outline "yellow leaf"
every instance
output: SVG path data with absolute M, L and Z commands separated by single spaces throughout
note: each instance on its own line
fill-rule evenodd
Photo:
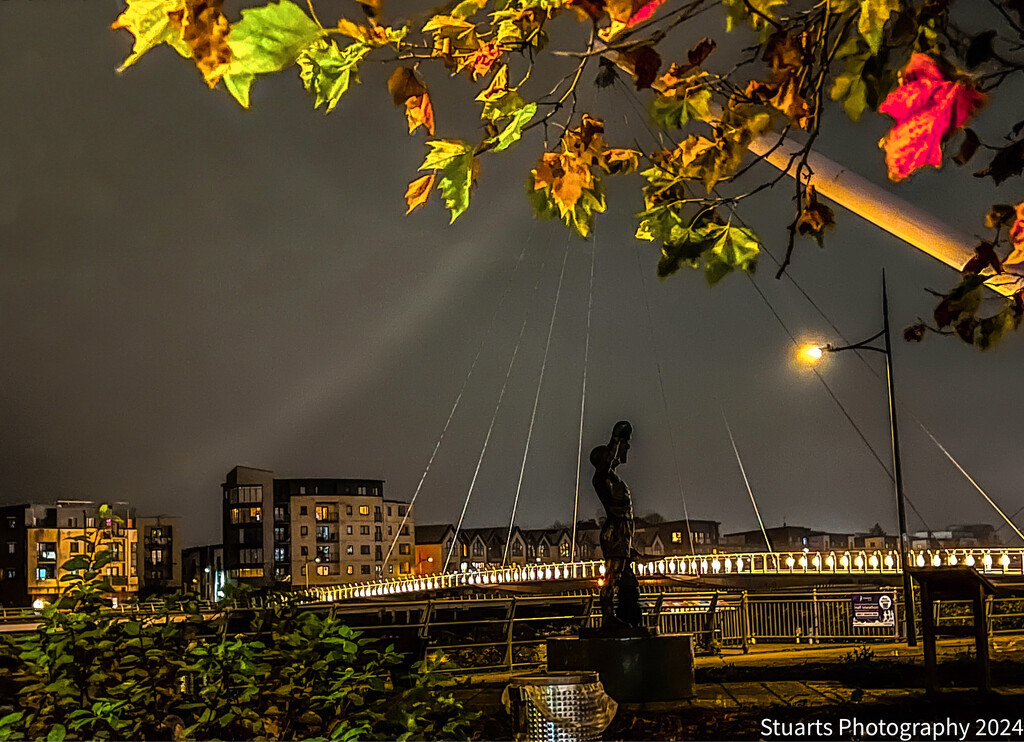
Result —
M 432 107 L 428 93 L 424 92 L 423 94 L 407 98 L 405 102 L 407 122 L 410 135 L 421 125 L 427 130 L 430 135 L 434 135 L 434 117 Z
M 431 194 L 435 179 L 437 173 L 431 173 L 413 181 L 409 185 L 405 195 L 408 208 L 406 214 L 411 213 L 412 211 L 426 202 Z
M 224 0 L 185 0 L 183 8 L 168 14 L 171 23 L 179 28 L 183 42 L 189 47 L 193 59 L 208 85 L 213 88 L 225 73 L 232 59 L 232 51 L 226 40 L 232 27 L 221 9 Z
M 600 165 L 607 172 L 611 174 L 628 174 L 637 170 L 641 153 L 635 150 L 629 149 L 606 149 L 599 158 Z
M 502 65 L 498 70 L 488 87 L 479 94 L 475 99 L 479 101 L 492 101 L 508 92 L 508 65 Z
M 132 52 L 116 71 L 122 72 L 137 61 L 141 56 L 155 46 L 164 43 L 168 44 L 184 57 L 191 56 L 191 50 L 181 37 L 180 28 L 172 23 L 169 14 L 182 11 L 184 7 L 184 0 L 129 0 L 126 8 L 110 27 L 114 29 L 126 29 L 135 36 Z

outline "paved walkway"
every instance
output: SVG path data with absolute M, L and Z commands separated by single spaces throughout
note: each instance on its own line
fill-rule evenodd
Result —
M 699 681 L 696 686 L 696 697 L 687 701 L 668 704 L 652 704 L 643 708 L 659 710 L 695 708 L 748 711 L 772 707 L 826 707 L 853 702 L 865 704 L 894 703 L 924 697 L 922 688 L 885 688 L 864 690 L 836 680 L 801 680 L 788 679 L 745 682 Z M 748 653 L 730 649 L 717 656 L 698 656 L 695 661 L 697 669 L 760 667 L 798 668 L 802 665 L 837 663 L 845 663 L 853 652 L 867 645 L 873 652 L 875 660 L 923 665 L 922 647 L 910 648 L 905 644 L 862 644 L 830 645 L 762 645 L 751 647 Z M 502 708 L 501 694 L 511 677 L 530 673 L 497 673 L 472 676 L 457 692 L 461 700 L 471 708 L 494 713 Z M 1011 659 L 1024 663 L 1024 636 L 998 637 L 993 643 L 991 656 L 994 661 Z M 973 648 L 973 640 L 939 640 L 937 648 L 940 662 L 951 659 Z M 1024 697 L 1024 685 L 996 688 L 998 695 Z

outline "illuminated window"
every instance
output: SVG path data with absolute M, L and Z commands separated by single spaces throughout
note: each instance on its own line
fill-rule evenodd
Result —
M 410 570 L 410 562 L 400 562 L 400 574 L 408 574 Z
M 353 555 L 354 553 L 354 546 L 350 544 L 346 548 L 346 554 L 349 555 Z
M 318 565 L 317 568 L 317 574 L 321 576 L 325 576 L 329 575 L 329 566 L 325 565 Z
M 315 506 L 315 517 L 317 521 L 321 521 L 328 520 L 330 517 L 329 509 L 328 506 Z
M 348 535 L 352 535 L 353 533 L 353 526 L 349 525 L 347 526 L 346 527 L 346 534 Z
M 682 543 L 682 532 L 676 531 L 671 533 L 671 543 Z
M 559 547 L 559 553 L 561 558 L 568 558 L 570 555 L 570 544 L 567 542 L 562 542 Z
M 514 540 L 511 547 L 511 552 L 512 556 L 517 557 L 523 556 L 523 546 L 522 542 L 518 540 Z
M 306 526 L 301 526 L 300 529 L 300 535 L 303 536 L 307 536 L 308 534 L 308 527 Z
M 549 556 L 549 547 L 547 544 L 543 544 L 540 546 L 539 553 L 540 557 L 545 558 Z
M 349 575 L 353 575 L 354 573 L 354 565 L 347 565 L 346 569 L 346 573 Z
M 359 514 L 364 516 L 369 515 L 370 509 L 369 511 L 369 506 L 365 505 L 359 507 Z
M 399 555 L 406 555 L 410 554 L 411 547 L 409 543 L 399 544 Z
M 406 525 L 402 527 L 401 531 L 401 535 L 404 536 L 408 536 L 409 534 L 409 527 L 410 526 Z

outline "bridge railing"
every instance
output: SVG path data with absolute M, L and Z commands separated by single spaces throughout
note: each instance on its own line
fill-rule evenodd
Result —
M 723 553 L 642 558 L 633 565 L 638 578 L 676 577 L 680 578 L 721 577 L 752 575 L 794 576 L 799 575 L 898 575 L 903 570 L 898 550 L 860 550 Z M 600 561 L 508 566 L 466 571 L 428 574 L 360 583 L 310 587 L 309 594 L 320 600 L 390 599 L 441 591 L 470 590 L 498 585 L 589 580 L 600 581 L 605 575 L 604 563 Z M 959 548 L 910 551 L 910 563 L 916 566 L 972 566 L 987 574 L 1024 575 L 1024 549 L 984 548 Z

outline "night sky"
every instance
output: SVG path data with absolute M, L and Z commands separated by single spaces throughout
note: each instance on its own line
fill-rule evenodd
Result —
M 120 77 L 113 72 L 132 46 L 129 33 L 109 31 L 120 2 L 0 2 L 0 503 L 67 499 L 131 500 L 141 512 L 183 515 L 188 545 L 219 540 L 219 484 L 236 463 L 269 468 L 281 475 L 385 478 L 388 498 L 411 498 L 478 348 L 480 359 L 417 502 L 417 522 L 457 521 L 524 316 L 530 316 L 466 517 L 467 526 L 508 525 L 568 232 L 559 224 L 532 221 L 522 182 L 542 145 L 535 136 L 504 157 L 486 157 L 470 210 L 451 227 L 438 201 L 405 218 L 403 192 L 425 153 L 421 136 L 410 137 L 384 86 L 388 67 L 367 62 L 361 82 L 329 117 L 314 111 L 295 70 L 256 80 L 252 111 L 243 111 L 223 89 L 209 91 L 192 65 L 167 48 L 156 49 Z M 896 526 L 892 483 L 814 375 L 794 365 L 791 339 L 744 275 L 733 275 L 711 290 L 697 271 L 656 280 L 657 247 L 634 240 L 632 214 L 642 208 L 636 175 L 610 187 L 609 212 L 598 219 L 595 240 L 568 240 L 568 260 L 515 522 L 531 528 L 572 519 L 591 248 L 597 252 L 583 455 L 625 417 L 634 424 L 633 451 L 621 472 L 633 490 L 636 511 L 682 517 L 677 465 L 690 517 L 721 520 L 724 532 L 757 526 L 722 419 L 725 409 L 765 522 L 847 531 Z M 1020 332 L 988 354 L 936 335 L 917 346 L 898 341 L 895 352 L 907 493 L 934 530 L 959 522 L 1002 522 L 920 429 L 909 413 L 918 416 L 1008 514 L 1024 505 L 1020 484 L 1020 385 L 1024 339 Z M 887 269 L 894 331 L 930 314 L 936 301 L 925 288 L 949 290 L 956 273 L 849 213 L 837 210 L 839 225 L 823 249 L 801 242 L 790 274 L 852 343 L 880 330 L 881 270 Z M 998 189 L 950 165 L 892 189 L 969 233 L 979 233 L 989 203 L 1020 201 L 1019 178 Z M 890 460 L 883 359 L 844 354 L 829 358 L 822 373 L 884 461 Z M 821 151 L 881 183 L 886 179 L 878 140 L 889 120 L 877 115 L 851 127 L 832 106 Z M 795 336 L 842 343 L 824 319 L 765 256 L 754 280 Z M 784 251 L 793 190 L 788 180 L 740 212 L 778 258 Z M 477 114 L 452 102 L 471 93 L 464 78 L 447 84 L 432 70 L 439 135 L 476 137 Z M 598 92 L 588 82 L 582 99 L 617 132 L 648 136 L 631 97 L 615 87 Z M 984 139 L 1002 135 L 998 99 L 976 124 Z M 585 464 L 580 492 L 581 517 L 599 511 Z M 654 320 L 651 340 L 638 256 Z M 720 35 L 722 18 L 709 13 L 706 32 Z M 343 4 L 324 1 L 324 16 L 335 17 Z

